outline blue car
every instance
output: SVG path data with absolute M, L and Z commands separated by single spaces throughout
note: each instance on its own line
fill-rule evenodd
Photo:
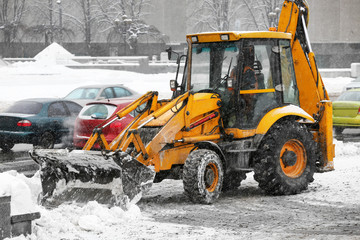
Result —
M 54 144 L 62 142 L 63 139 L 72 137 L 73 130 L 75 119 L 82 108 L 79 104 L 63 99 L 25 99 L 15 103 L 2 113 L 0 113 L 0 148 L 5 152 L 11 150 L 16 143 L 23 143 L 32 144 L 36 147 L 49 148 L 53 148 Z

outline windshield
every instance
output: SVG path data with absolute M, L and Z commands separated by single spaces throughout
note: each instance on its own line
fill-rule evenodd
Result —
M 84 119 L 106 119 L 110 117 L 115 111 L 117 107 L 113 105 L 103 104 L 92 104 L 84 107 L 79 114 L 79 118 Z
M 12 113 L 29 114 L 36 114 L 40 113 L 41 110 L 43 105 L 41 103 L 30 101 L 19 101 L 21 102 L 17 102 L 13 105 L 8 108 L 5 112 L 6 113 Z
M 220 43 L 208 43 L 194 44 L 192 50 L 192 58 L 191 81 L 191 90 L 195 91 L 199 91 L 205 89 L 214 89 L 219 87 L 220 83 L 227 78 L 230 70 L 236 63 L 236 57 L 239 53 L 238 42 L 230 42 L 226 43 L 222 42 Z
M 335 101 L 360 101 L 360 91 L 347 91 L 349 92 L 345 92 L 339 96 L 339 98 Z
M 100 88 L 79 88 L 74 90 L 65 97 L 65 99 L 95 99 L 98 94 L 100 90 Z

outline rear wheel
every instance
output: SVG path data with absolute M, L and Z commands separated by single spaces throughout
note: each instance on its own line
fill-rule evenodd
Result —
M 203 149 L 197 149 L 190 153 L 184 165 L 183 174 L 183 179 L 185 194 L 189 197 L 191 201 L 198 203 L 204 203 L 209 204 L 214 202 L 219 196 L 221 192 L 224 175 L 222 162 L 220 158 L 214 151 Z
M 315 152 L 315 143 L 313 140 L 312 135 L 305 126 L 288 121 L 274 126 L 264 138 L 254 159 L 255 163 L 254 168 L 254 179 L 259 182 L 259 187 L 270 194 L 277 195 L 285 195 L 296 194 L 303 190 L 307 189 L 309 183 L 313 181 L 313 176 L 315 169 L 315 163 L 316 159 Z
M 55 142 L 55 137 L 52 133 L 47 131 L 42 134 L 38 142 L 35 147 L 39 148 L 50 149 L 54 148 Z
M 9 141 L 5 142 L 1 142 L 0 144 L 0 148 L 4 151 L 2 152 L 6 152 L 10 151 L 14 146 L 14 143 L 10 142 L 12 141 Z

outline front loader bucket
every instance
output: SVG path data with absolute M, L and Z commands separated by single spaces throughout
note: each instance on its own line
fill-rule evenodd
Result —
M 141 197 L 143 192 L 151 187 L 155 174 L 155 172 L 127 154 L 123 152 L 114 152 L 104 155 L 97 151 L 88 151 L 78 150 L 70 151 L 66 149 L 52 150 L 54 149 L 34 149 L 29 152 L 30 156 L 40 165 L 41 169 L 40 174 L 43 191 L 42 204 L 46 206 L 56 206 L 65 202 L 72 202 L 85 203 L 89 201 L 94 201 L 111 206 L 119 206 L 126 209 L 129 203 L 136 203 Z

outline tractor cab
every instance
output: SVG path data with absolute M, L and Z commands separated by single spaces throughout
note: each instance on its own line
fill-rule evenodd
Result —
M 189 46 L 187 64 L 185 68 L 182 83 L 177 85 L 178 94 L 182 94 L 188 91 L 195 93 L 207 92 L 216 94 L 222 101 L 222 111 L 224 126 L 228 128 L 254 129 L 265 114 L 275 108 L 290 104 L 299 106 L 299 92 L 297 87 L 290 45 L 291 35 L 277 32 L 245 33 L 239 32 L 227 32 L 223 33 L 205 33 L 186 36 Z

